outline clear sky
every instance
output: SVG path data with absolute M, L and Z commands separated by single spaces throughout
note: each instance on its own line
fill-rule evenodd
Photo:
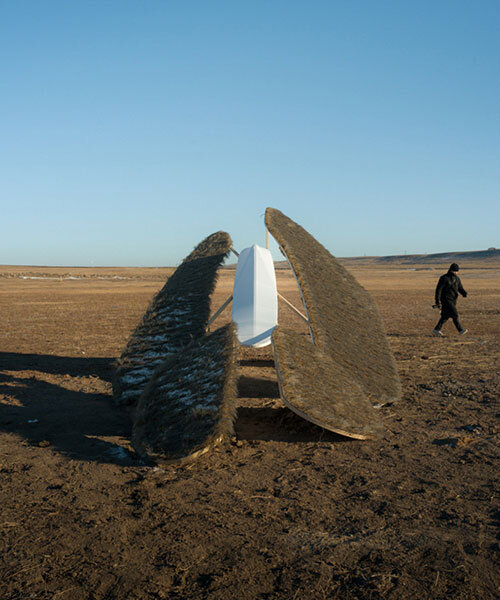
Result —
M 0 0 L 0 264 L 156 266 L 177 264 L 204 236 L 221 229 L 229 232 L 237 249 L 265 241 L 263 215 L 266 205 L 278 208 L 306 228 L 336 256 L 378 255 L 500 248 L 500 2 L 496 0 L 301 0 L 81 0 Z

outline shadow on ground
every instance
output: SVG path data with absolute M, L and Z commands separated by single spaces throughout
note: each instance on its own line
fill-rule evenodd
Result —
M 245 440 L 276 441 L 293 443 L 300 442 L 348 442 L 349 438 L 330 432 L 303 419 L 285 407 L 249 407 L 239 406 L 235 423 L 235 434 L 238 439 Z
M 83 358 L 30 354 L 0 353 L 0 431 L 21 436 L 30 445 L 37 447 L 49 447 L 67 456 L 80 460 L 127 465 L 142 463 L 130 444 L 132 424 L 129 413 L 114 406 L 111 394 L 112 358 Z M 309 423 L 285 407 L 260 406 L 239 406 L 235 422 L 235 435 L 242 440 L 293 442 L 347 442 L 345 438 Z M 238 385 L 238 398 L 276 400 L 280 397 L 277 381 L 255 377 L 241 376 Z M 272 366 L 272 361 L 262 361 L 264 367 Z
M 50 447 L 70 457 L 85 460 L 124 465 L 137 463 L 137 459 L 130 447 L 131 420 L 127 413 L 119 409 L 113 404 L 109 382 L 111 378 L 113 358 L 82 358 L 29 354 L 0 353 L 0 430 L 19 435 L 33 446 Z
M 112 369 L 114 358 L 87 358 L 59 356 L 39 354 L 24 354 L 18 353 L 0 352 L 0 370 L 11 371 L 23 371 L 32 370 L 57 375 L 69 375 L 73 377 L 86 376 L 95 376 L 105 381 L 111 381 Z

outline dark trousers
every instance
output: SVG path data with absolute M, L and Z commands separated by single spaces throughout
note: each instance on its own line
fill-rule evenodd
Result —
M 463 328 L 459 320 L 456 304 L 449 302 L 447 302 L 442 304 L 441 316 L 435 328 L 436 330 L 440 330 L 446 321 L 450 318 L 452 319 L 454 324 L 458 331 L 461 331 Z

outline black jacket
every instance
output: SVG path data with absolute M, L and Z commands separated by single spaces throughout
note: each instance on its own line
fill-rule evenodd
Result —
M 455 303 L 459 293 L 465 298 L 467 294 L 463 287 L 459 277 L 450 271 L 449 272 L 441 276 L 436 287 L 435 294 L 435 303 L 438 304 Z

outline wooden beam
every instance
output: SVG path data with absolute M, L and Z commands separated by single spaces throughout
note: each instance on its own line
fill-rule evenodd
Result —
M 296 313 L 307 323 L 309 323 L 309 319 L 294 306 L 283 296 L 279 293 L 278 292 L 278 297 L 283 301 Z
M 233 295 L 231 295 L 223 304 L 214 314 L 208 321 L 206 329 L 208 330 L 210 325 L 222 312 L 230 303 L 233 299 Z

